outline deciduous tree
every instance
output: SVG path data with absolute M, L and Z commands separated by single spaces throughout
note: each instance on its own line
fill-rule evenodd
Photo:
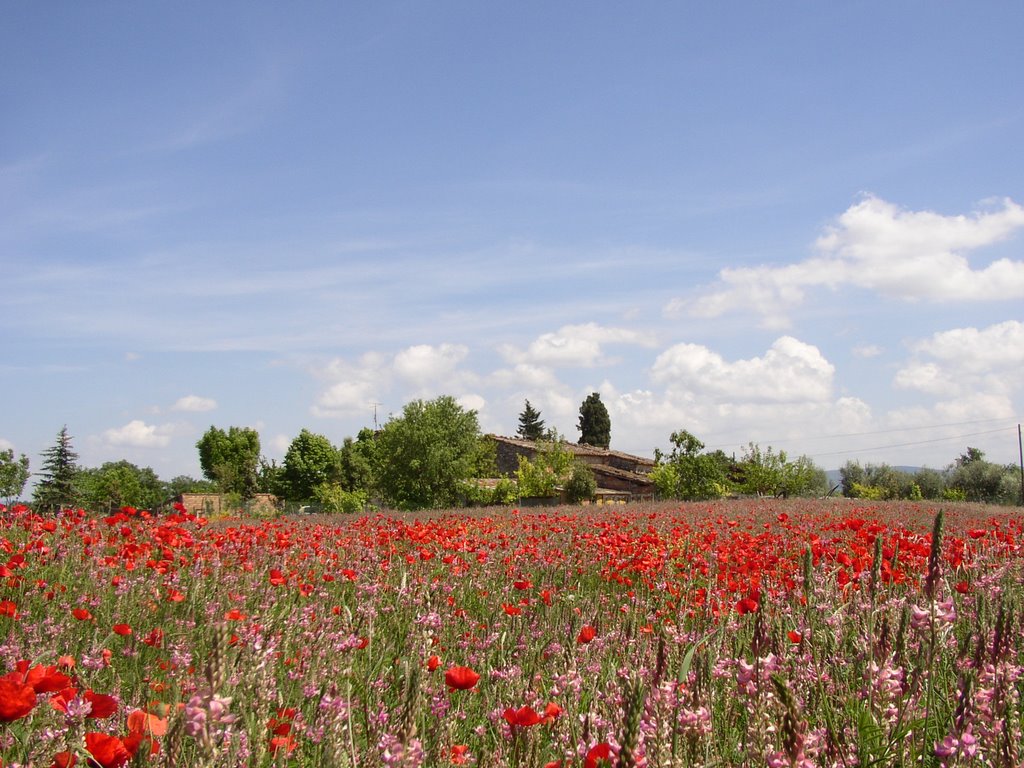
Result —
M 0 495 L 8 506 L 14 501 L 19 499 L 30 476 L 28 457 L 23 454 L 15 461 L 13 448 L 0 451 Z
M 389 420 L 377 437 L 377 484 L 385 502 L 401 509 L 437 508 L 455 505 L 460 500 L 460 485 L 473 475 L 474 464 L 478 455 L 478 440 L 480 433 L 476 411 L 463 409 L 451 396 L 442 396 L 432 401 L 415 400 L 404 407 L 402 415 Z
M 701 500 L 722 497 L 727 487 L 727 481 L 723 467 L 715 455 L 703 453 L 704 443 L 684 429 L 671 434 L 672 450 L 667 457 L 659 450 L 654 451 L 656 464 L 650 476 L 662 498 L 676 498 L 686 500 Z
M 338 462 L 338 452 L 326 436 L 302 429 L 300 433 L 292 442 L 286 452 L 283 463 L 283 478 L 288 500 L 307 501 L 314 498 L 314 490 L 318 487 L 334 480 Z
M 126 460 L 104 463 L 101 467 L 80 470 L 78 480 L 79 490 L 82 503 L 87 509 L 99 512 L 113 511 L 125 506 L 148 510 L 156 508 L 165 499 L 166 487 L 150 467 L 141 468 Z
M 218 484 L 222 492 L 237 494 L 243 498 L 251 498 L 256 491 L 260 452 L 260 442 L 258 433 L 254 429 L 231 426 L 227 432 L 212 425 L 197 443 L 201 467 L 205 476 Z

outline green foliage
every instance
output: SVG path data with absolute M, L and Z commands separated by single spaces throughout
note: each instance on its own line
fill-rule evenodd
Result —
M 256 492 L 261 493 L 269 493 L 281 498 L 286 498 L 286 485 L 284 479 L 284 468 L 272 459 L 268 461 L 264 457 L 260 457 L 256 485 Z
M 368 493 L 364 490 L 346 490 L 336 483 L 324 483 L 319 485 L 312 490 L 311 498 L 315 499 L 321 506 L 323 512 L 332 513 L 344 513 L 351 514 L 362 512 L 367 506 L 369 499 Z
M 218 492 L 217 484 L 209 480 L 193 478 L 185 475 L 181 475 L 173 478 L 165 483 L 164 499 L 169 499 L 185 493 L 214 493 Z
M 389 420 L 377 437 L 376 463 L 377 485 L 386 502 L 400 509 L 438 508 L 456 505 L 460 500 L 461 483 L 473 475 L 479 453 L 480 432 L 476 412 L 464 409 L 450 396 L 443 396 L 431 401 L 416 400 L 406 405 L 401 416 Z
M 76 481 L 79 470 L 77 463 L 78 456 L 72 448 L 71 438 L 65 425 L 58 434 L 56 444 L 42 453 L 42 468 L 39 474 L 40 479 L 35 488 L 33 507 L 38 512 L 53 512 L 79 504 L 79 497 Z
M 532 406 L 527 398 L 524 409 L 519 416 L 519 426 L 516 434 L 523 439 L 535 441 L 543 439 L 545 433 L 544 422 L 540 417 L 540 412 L 532 407 Z
M 786 497 L 802 495 L 811 492 L 824 492 L 824 473 L 805 455 L 791 462 L 784 451 L 775 452 L 771 446 L 764 450 L 751 441 L 740 463 L 740 474 L 742 479 L 739 486 L 743 492 L 760 496 Z
M 197 443 L 201 467 L 205 476 L 216 483 L 223 493 L 236 493 L 244 499 L 252 497 L 256 491 L 258 482 L 258 469 L 260 457 L 260 444 L 258 432 L 250 428 L 230 427 L 227 432 L 212 425 Z
M 80 470 L 77 480 L 82 504 L 91 511 L 102 512 L 115 511 L 125 506 L 149 510 L 156 509 L 167 497 L 167 487 L 150 467 L 141 468 L 126 460 L 105 463 L 100 467 Z
M 862 466 L 859 462 L 849 461 L 840 470 L 843 495 L 852 498 L 869 498 L 876 500 L 910 498 L 915 481 L 915 475 L 894 468 L 887 464 L 869 464 Z M 870 496 L 858 496 L 866 491 Z M 873 488 L 877 490 L 865 491 L 866 488 Z
M 704 443 L 687 431 L 681 430 L 673 433 L 670 438 L 674 448 L 666 458 L 658 449 L 655 453 L 656 465 L 650 476 L 662 498 L 674 498 L 688 500 L 701 500 L 718 498 L 726 494 L 727 480 L 721 461 L 713 454 L 702 453 Z
M 339 484 L 347 491 L 368 490 L 373 487 L 373 468 L 376 458 L 376 443 L 375 436 L 372 430 L 365 428 L 358 433 L 356 439 L 347 436 L 337 454 L 337 466 L 335 471 Z
M 970 448 L 950 467 L 947 483 L 948 489 L 959 491 L 967 501 L 1006 504 L 1015 504 L 1019 499 L 1019 478 L 1016 468 L 1011 465 L 999 465 L 985 460 L 983 452 L 976 448 Z
M 575 461 L 570 471 L 570 475 L 564 485 L 567 502 L 576 503 L 593 498 L 598 487 L 592 470 L 584 463 L 580 461 Z
M 338 453 L 326 436 L 313 433 L 303 428 L 300 433 L 292 442 L 286 452 L 283 463 L 282 483 L 286 499 L 302 501 L 312 499 L 315 489 L 333 480 L 337 469 Z
M 611 423 L 607 409 L 601 400 L 599 393 L 593 392 L 582 403 L 579 412 L 578 430 L 582 433 L 578 443 L 603 448 L 608 448 L 610 444 Z
M 0 496 L 8 506 L 14 501 L 19 499 L 30 476 L 28 457 L 23 454 L 15 461 L 13 448 L 0 451 Z
M 493 487 L 487 487 L 471 479 L 463 482 L 461 490 L 464 506 L 496 506 L 512 504 L 519 498 L 518 490 L 516 482 L 506 477 L 499 479 Z
M 519 456 L 516 477 L 520 495 L 524 497 L 548 497 L 557 495 L 557 489 L 563 487 L 570 477 L 573 465 L 576 461 L 574 454 L 568 451 L 561 440 L 538 442 L 536 455 L 532 461 L 521 455 Z

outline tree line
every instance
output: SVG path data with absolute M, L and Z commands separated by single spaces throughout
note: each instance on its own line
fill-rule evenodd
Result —
M 518 437 L 538 443 L 532 459 L 522 458 L 511 477 L 498 477 L 495 443 L 481 434 L 476 412 L 462 407 L 449 395 L 428 401 L 414 400 L 376 432 L 365 428 L 336 447 L 327 436 L 304 429 L 290 443 L 281 463 L 263 457 L 258 433 L 249 427 L 209 428 L 196 444 L 203 479 L 181 476 L 163 482 L 152 469 L 124 461 L 108 462 L 97 468 L 80 468 L 66 425 L 58 434 L 55 444 L 43 453 L 31 506 L 40 513 L 78 506 L 101 512 L 128 506 L 152 510 L 183 492 L 222 493 L 239 506 L 258 493 L 269 493 L 293 505 L 312 505 L 329 513 L 364 510 L 371 501 L 404 510 L 510 503 L 522 497 L 560 495 L 570 503 L 591 498 L 597 489 L 592 470 L 565 447 L 566 438 L 546 426 L 540 412 L 527 400 L 519 416 Z M 841 482 L 831 489 L 826 473 L 805 455 L 790 459 L 786 452 L 749 443 L 738 459 L 719 450 L 709 451 L 693 433 L 681 430 L 671 433 L 668 453 L 656 449 L 651 479 L 659 497 L 686 500 L 716 499 L 738 494 L 774 497 L 820 496 L 839 491 L 846 497 L 870 499 L 938 499 L 1013 504 L 1021 497 L 1015 467 L 988 462 L 981 451 L 971 447 L 944 471 L 923 469 L 911 474 L 888 466 L 848 462 L 840 471 Z M 612 423 L 598 393 L 592 393 L 580 404 L 578 443 L 609 448 Z M 9 505 L 21 495 L 30 476 L 28 457 L 0 450 L 0 497 Z

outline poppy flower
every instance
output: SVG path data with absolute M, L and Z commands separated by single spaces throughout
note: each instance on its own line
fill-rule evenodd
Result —
M 801 633 L 792 629 L 787 632 L 787 636 L 791 643 L 798 644 L 802 641 L 803 637 Z
M 549 702 L 546 706 L 543 713 L 543 718 L 546 723 L 551 723 L 559 716 L 562 714 L 563 710 L 559 705 L 553 702 Z
M 130 732 L 145 735 L 151 735 L 157 737 L 165 735 L 168 727 L 168 721 L 166 717 L 161 717 L 141 709 L 133 710 L 128 716 L 127 723 Z
M 71 678 L 58 671 L 57 667 L 52 665 L 36 665 L 29 668 L 29 661 L 23 660 L 16 665 L 16 672 L 10 673 L 9 677 L 15 678 L 33 688 L 36 693 L 50 693 L 64 689 L 70 684 Z
M 449 688 L 453 690 L 467 690 L 473 688 L 479 681 L 480 675 L 470 668 L 463 666 L 456 666 L 449 669 L 445 672 L 445 681 Z
M 428 671 L 433 672 L 439 667 L 440 663 L 440 658 L 436 655 L 432 655 L 427 661 L 427 665 Z
M 469 745 L 458 744 L 451 747 L 450 758 L 450 762 L 455 765 L 460 765 L 464 764 L 468 761 Z
M 117 737 L 102 733 L 92 732 L 85 734 L 86 747 L 93 761 L 102 768 L 118 768 L 127 764 L 132 756 L 122 740 Z
M 87 717 L 97 719 L 101 719 L 109 717 L 116 713 L 117 709 L 117 700 L 113 697 L 106 694 L 97 693 L 91 690 L 87 690 L 83 693 L 82 697 L 91 704 L 91 709 Z
M 607 742 L 603 742 L 596 745 L 589 750 L 585 758 L 584 764 L 584 768 L 598 768 L 599 762 L 606 762 L 611 766 L 612 751 L 610 746 Z
M 585 625 L 581 629 L 576 639 L 577 644 L 588 644 L 596 637 L 596 631 L 594 627 L 589 625 Z
M 522 610 L 520 607 L 513 604 L 504 604 L 502 605 L 504 613 L 510 616 L 522 615 Z
M 542 718 L 537 712 L 527 705 L 525 705 L 517 710 L 510 708 L 506 709 L 503 714 L 504 719 L 512 726 L 527 727 L 535 725 L 541 722 Z
M 73 617 L 78 620 L 84 621 L 93 619 L 91 612 L 87 609 L 81 608 L 77 608 L 72 611 Z
M 66 751 L 54 754 L 54 761 L 51 768 L 73 768 L 77 763 L 77 758 L 73 753 Z
M 33 687 L 13 679 L 8 675 L 0 679 L 0 722 L 11 722 L 22 718 L 29 714 L 36 706 L 36 693 Z
M 130 625 L 124 623 L 121 623 L 113 625 L 112 630 L 115 634 L 122 636 L 128 636 L 132 634 L 132 629 Z

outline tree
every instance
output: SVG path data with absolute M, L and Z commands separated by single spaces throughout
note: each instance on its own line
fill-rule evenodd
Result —
M 701 453 L 705 445 L 697 437 L 685 430 L 673 432 L 670 438 L 674 448 L 666 458 L 659 449 L 655 451 L 655 467 L 650 476 L 662 497 L 689 500 L 702 500 L 722 497 L 727 487 L 727 480 L 722 463 L 715 454 Z
M 610 438 L 611 426 L 609 414 L 598 393 L 593 392 L 581 403 L 578 427 L 581 433 L 579 443 L 607 449 L 610 444 Z
M 216 483 L 223 493 L 236 493 L 243 498 L 251 498 L 255 492 L 260 458 L 260 446 L 259 435 L 254 429 L 248 428 L 230 427 L 227 432 L 212 425 L 197 443 L 201 467 L 205 476 Z
M 173 478 L 164 484 L 164 498 L 169 499 L 187 493 L 198 493 L 209 494 L 216 493 L 218 489 L 216 485 L 213 481 L 202 479 L 196 479 L 185 475 L 181 475 Z
M 125 506 L 150 510 L 155 508 L 166 499 L 166 487 L 150 467 L 141 468 L 126 460 L 104 463 L 101 467 L 81 470 L 78 477 L 79 491 L 83 505 L 88 509 L 95 511 L 113 511 Z
M 519 456 L 516 477 L 520 495 L 527 497 L 547 497 L 555 495 L 556 489 L 563 488 L 570 478 L 576 460 L 574 454 L 567 450 L 562 440 L 542 441 L 537 447 L 533 460 L 528 459 L 524 456 Z
M 967 501 L 978 502 L 1014 504 L 1019 497 L 1019 486 L 1015 468 L 1011 465 L 1000 465 L 985 460 L 982 450 L 969 447 L 966 453 L 960 456 L 949 469 L 947 485 L 947 489 L 959 492 Z
M 314 489 L 326 483 L 336 480 L 338 452 L 326 436 L 303 429 L 292 442 L 285 455 L 283 465 L 283 483 L 286 490 L 286 497 L 291 500 L 306 501 L 314 499 Z
M 73 450 L 70 436 L 65 425 L 58 434 L 56 444 L 42 453 L 42 468 L 39 474 L 40 479 L 35 489 L 33 506 L 37 512 L 53 512 L 76 505 L 79 501 L 76 479 L 79 470 L 77 465 L 78 455 Z
M 473 467 L 478 455 L 479 426 L 476 411 L 463 409 L 451 396 L 442 396 L 430 401 L 416 400 L 406 405 L 401 416 L 390 419 L 377 436 L 377 484 L 385 502 L 405 510 L 451 506 L 459 502 L 461 483 L 473 476 Z
M 373 487 L 374 481 L 373 471 L 376 455 L 376 436 L 372 430 L 365 428 L 358 433 L 356 438 L 346 437 L 337 453 L 337 464 L 336 473 L 338 483 L 344 491 L 368 491 Z
M 545 433 L 544 427 L 545 427 L 544 421 L 540 418 L 540 412 L 532 407 L 532 406 L 527 398 L 524 409 L 519 416 L 519 426 L 516 434 L 526 440 L 537 441 L 542 439 Z
M 14 449 L 0 450 L 0 495 L 5 501 L 6 505 L 10 506 L 13 501 L 19 499 L 30 476 L 28 457 L 21 453 L 19 460 L 14 459 Z
M 810 491 L 826 491 L 827 480 L 822 480 L 824 473 L 805 455 L 791 462 L 784 451 L 775 452 L 771 446 L 763 450 L 756 444 L 751 442 L 740 464 L 742 479 L 739 485 L 742 492 L 764 496 L 784 497 L 801 495 Z

